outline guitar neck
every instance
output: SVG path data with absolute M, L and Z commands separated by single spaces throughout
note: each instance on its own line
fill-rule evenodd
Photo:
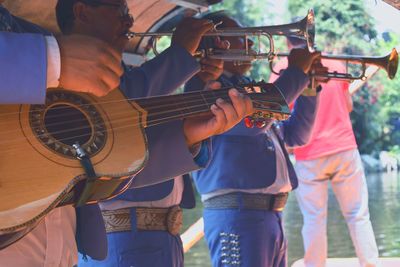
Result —
M 179 119 L 202 114 L 210 113 L 210 107 L 220 98 L 230 103 L 231 101 L 228 92 L 232 87 L 227 87 L 216 90 L 200 91 L 193 92 L 174 95 L 162 96 L 138 99 L 133 100 L 140 106 L 147 111 L 147 126 L 151 126 Z M 243 84 L 235 87 L 238 91 L 249 96 L 253 103 L 253 106 L 256 112 L 262 113 L 265 118 L 286 119 L 290 112 L 286 102 L 280 90 L 272 84 L 260 82 L 256 83 Z
M 175 120 L 210 112 L 210 106 L 219 98 L 221 98 L 228 102 L 231 102 L 228 94 L 229 88 L 224 89 L 207 91 L 200 91 L 181 94 L 137 99 L 133 100 L 148 112 L 147 117 L 147 127 L 163 123 L 169 122 Z

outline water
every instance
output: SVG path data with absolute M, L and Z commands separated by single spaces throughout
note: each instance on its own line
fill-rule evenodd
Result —
M 367 181 L 369 193 L 369 204 L 371 219 L 381 257 L 400 257 L 400 173 L 383 173 L 381 174 L 367 174 Z M 328 214 L 328 257 L 355 257 L 354 249 L 344 220 L 340 212 L 338 204 L 330 188 L 329 195 Z M 288 259 L 289 257 L 289 265 L 303 256 L 303 247 L 301 235 L 302 216 L 293 193 L 291 194 L 285 212 L 285 231 L 289 244 Z M 185 267 L 211 267 L 207 247 L 203 238 L 189 252 L 185 254 Z M 186 210 L 184 217 L 184 227 L 187 227 L 198 219 L 201 215 L 201 201 L 197 199 L 198 206 L 193 210 Z

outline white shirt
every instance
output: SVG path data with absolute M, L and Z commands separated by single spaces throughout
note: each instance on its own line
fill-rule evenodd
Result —
M 47 88 L 51 88 L 58 87 L 61 69 L 61 65 L 60 52 L 58 44 L 56 40 L 53 36 L 46 36 L 47 52 Z

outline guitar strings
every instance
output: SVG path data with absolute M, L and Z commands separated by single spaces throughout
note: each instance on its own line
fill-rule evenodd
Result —
M 112 128 L 106 128 L 106 129 L 102 131 L 97 131 L 102 133 L 109 132 L 114 132 L 126 129 L 127 130 L 130 128 L 137 128 L 138 125 L 142 125 L 140 123 L 138 124 L 126 125 L 118 127 Z M 87 134 L 83 134 L 81 135 L 76 135 L 76 136 L 59 139 L 58 140 L 59 142 L 67 140 L 65 139 L 77 138 L 81 137 L 92 136 Z M 17 151 L 20 149 L 16 147 L 13 148 L 9 147 L 8 147 L 2 151 L 8 153 L 15 151 Z M 142 132 L 140 131 L 135 131 L 135 133 L 132 133 L 132 138 L 135 138 L 139 133 L 139 136 L 143 136 Z M 17 140 L 15 139 L 11 141 L 15 142 Z M 0 142 L 0 144 L 4 143 L 8 143 L 6 142 Z M 174 116 L 174 117 L 179 118 L 179 116 Z M 24 140 L 27 138 L 20 138 Z M 198 112 L 194 112 L 195 115 Z M 173 117 L 170 117 L 171 118 L 173 119 Z
M 146 120 L 148 127 L 158 124 L 164 121 L 170 121 L 168 120 L 178 119 L 182 117 L 193 115 L 203 112 L 208 112 L 209 108 L 201 104 L 193 107 L 198 107 L 203 108 L 199 110 L 195 110 L 187 112 L 182 112 L 182 113 L 155 119 Z M 88 129 L 92 129 L 92 127 L 100 126 L 103 124 L 87 124 L 87 125 L 80 127 L 69 128 L 69 129 L 52 132 L 51 134 L 61 134 L 75 131 Z M 113 124 L 121 124 L 125 122 L 129 122 L 136 119 L 136 117 L 124 117 L 112 121 Z M 182 111 L 178 109 L 171 110 L 155 113 L 158 115 L 166 114 L 177 111 Z M 13 129 L 13 130 L 7 131 L 3 131 L 3 133 L 12 134 L 13 132 L 17 132 L 21 131 Z M 63 122 L 48 124 L 47 126 L 61 125 L 65 123 L 65 121 Z M 135 124 L 130 124 L 126 127 L 136 127 L 144 123 L 139 123 Z M 88 122 L 85 120 L 73 120 L 67 122 Z M 35 135 L 39 137 L 46 136 L 51 133 L 44 133 L 42 134 Z M 69 139 L 78 136 L 67 137 L 66 139 Z M 112 129 L 118 129 L 122 127 L 117 127 Z M 19 141 L 14 138 L 13 141 Z M 277 109 L 275 112 L 279 112 Z M 5 142 L 0 142 L 1 144 Z
M 106 128 L 106 129 L 102 131 L 96 131 L 104 133 L 107 132 L 112 132 L 118 130 L 130 128 L 135 128 L 140 125 L 142 124 L 140 123 L 136 123 L 138 124 L 131 124 L 113 128 Z M 170 120 L 177 119 L 181 118 L 183 116 L 181 114 L 177 114 L 172 116 L 161 119 L 159 119 L 153 120 L 148 122 L 152 122 L 155 123 L 158 121 L 162 121 L 166 119 Z M 81 135 L 77 135 L 75 136 L 58 139 L 59 142 L 64 141 L 68 139 L 75 138 L 90 136 L 92 136 L 92 134 L 83 134 Z M 0 144 L 5 144 L 14 143 L 20 141 L 16 138 L 11 140 L 9 139 L 5 140 L 4 142 L 0 142 Z M 193 115 L 199 113 L 199 111 L 195 111 L 193 112 L 189 112 L 184 115 L 188 116 Z M 132 120 L 132 118 L 126 118 L 124 119 L 119 119 L 117 122 L 122 123 L 128 120 Z M 10 152 L 11 151 L 15 149 L 6 149 L 2 151 Z M 86 126 L 84 127 L 79 127 L 82 129 L 92 128 L 87 126 Z M 19 139 L 21 140 L 25 140 L 27 138 L 23 137 Z M 208 107 L 207 109 L 202 110 L 205 112 L 209 111 Z M 72 130 L 70 129 L 67 130 L 62 132 L 68 132 Z M 45 136 L 48 134 L 46 133 L 42 135 L 44 135 Z M 37 135 L 37 136 L 41 136 L 41 135 Z M 204 108 L 204 105 L 200 105 L 203 106 Z M 275 111 L 278 112 L 280 111 Z
M 200 97 L 204 94 L 207 97 L 211 95 L 218 96 L 220 95 L 225 96 L 230 88 L 225 87 L 217 90 L 201 91 L 190 92 L 182 94 L 164 95 L 146 97 L 142 97 L 126 98 L 122 96 L 120 100 L 100 101 L 96 101 L 92 103 L 81 104 L 77 104 L 74 106 L 82 107 L 89 106 L 93 106 L 95 107 L 99 105 L 111 104 L 115 104 L 123 102 L 136 101 L 153 101 L 159 99 L 163 102 L 163 98 L 184 97 L 194 97 L 192 96 Z M 20 112 L 15 112 L 11 113 L 4 113 L 0 114 L 0 116 L 10 115 L 14 114 L 18 114 Z M 98 97 L 88 94 L 91 98 L 92 97 L 100 99 Z M 36 110 L 40 112 L 46 109 L 46 108 Z M 83 98 L 88 102 L 93 99 L 87 100 L 89 99 Z M 69 91 L 65 91 L 68 93 L 73 93 L 75 92 Z M 41 104 L 32 104 L 35 105 L 43 105 Z M 14 105 L 19 105 L 18 103 Z M 29 103 L 25 105 L 30 105 Z M 235 88 L 239 90 L 241 89 Z M 247 92 L 241 92 L 246 93 Z
M 151 103 L 144 103 L 148 107 L 144 107 L 145 110 L 147 108 L 149 113 L 151 113 L 151 110 L 155 108 L 160 109 L 168 109 L 168 111 L 155 112 L 150 115 L 161 115 L 167 112 L 178 111 L 186 109 L 179 106 L 177 109 L 178 104 L 182 104 L 184 103 L 172 102 L 166 102 L 170 99 L 160 99 L 159 101 Z M 212 104 L 208 104 L 208 102 L 215 102 L 216 98 L 221 98 L 220 97 L 224 98 L 224 95 L 218 95 L 213 96 L 208 96 L 205 98 L 197 99 L 199 98 L 193 99 L 185 98 L 185 104 L 190 106 L 190 108 L 195 108 L 201 106 L 205 104 L 210 106 Z M 50 118 L 48 119 L 61 118 L 66 117 L 65 113 L 60 115 L 51 115 L 46 118 Z M 133 111 L 126 112 L 126 108 L 132 108 L 128 106 L 128 107 L 121 110 L 124 111 L 114 115 L 118 115 L 131 114 Z M 66 123 L 65 121 L 61 121 L 57 123 L 50 124 L 47 126 L 52 126 Z M 65 109 L 62 107 L 55 107 L 51 109 L 55 111 Z M 82 120 L 73 120 L 70 122 L 80 122 L 88 120 L 84 119 Z M 9 115 L 15 115 L 21 112 L 6 113 Z M 4 122 L 0 122 L 0 126 L 8 123 L 3 121 Z M 199 103 L 202 99 L 204 103 Z M 78 104 L 76 107 L 80 107 Z M 72 108 L 75 106 L 69 106 Z M 5 116 L 6 114 L 1 114 Z M 41 109 L 42 111 L 45 109 Z M 149 99 L 144 99 L 147 100 Z M 156 99 L 151 99 L 154 100 Z
M 136 128 L 142 124 L 140 123 L 136 123 L 138 124 L 131 124 L 113 128 L 108 128 L 108 126 L 105 130 L 101 131 L 97 131 L 102 133 L 109 132 L 113 132 L 117 130 L 132 128 Z M 4 144 L 8 145 L 11 143 L 19 143 L 20 139 L 21 141 L 26 139 L 27 138 L 23 137 L 18 140 L 18 138 L 10 139 L 3 141 L 5 142 L 0 142 L 0 145 L 4 145 Z M 78 138 L 83 137 L 90 136 L 93 134 L 83 134 L 81 135 L 76 135 L 76 136 L 59 139 L 58 140 L 59 142 L 64 141 L 68 139 L 74 138 Z M 9 147 L 3 150 L 3 152 L 5 152 L 9 153 L 13 151 L 17 151 L 19 149 L 17 148 L 13 148 Z M 177 115 L 169 117 L 169 119 L 179 118 L 182 115 Z M 122 121 L 120 118 L 119 122 L 123 122 L 127 120 L 127 119 L 131 120 L 133 118 L 126 118 Z M 81 128 L 91 128 L 86 126 Z M 136 137 L 132 134 L 132 138 Z M 193 112 L 193 114 L 197 113 L 198 112 Z M 63 132 L 69 132 L 67 131 L 69 130 L 65 131 Z M 189 112 L 188 115 L 190 115 Z M 141 131 L 140 134 L 141 136 Z M 43 134 L 46 135 L 48 134 Z M 41 135 L 36 135 L 39 136 Z
M 222 96 L 217 94 L 213 96 L 209 95 L 202 99 L 204 103 L 197 102 L 202 100 L 200 99 L 190 99 L 186 97 L 183 102 L 190 107 L 176 108 L 179 103 L 165 103 L 165 99 L 152 103 L 146 107 L 148 110 L 150 116 L 156 116 L 161 115 L 172 112 L 182 112 L 188 109 L 194 109 L 203 106 L 204 104 L 208 107 L 212 105 L 208 103 L 215 101 L 216 97 L 221 98 L 227 97 L 227 95 Z M 87 122 L 86 116 L 84 119 L 73 120 L 69 120 L 65 121 L 61 120 L 58 122 L 47 124 L 48 127 L 56 126 L 61 125 L 67 122 L 72 123 Z M 260 95 L 256 94 L 251 95 L 253 103 L 258 103 L 260 107 L 264 104 L 259 102 L 255 99 Z M 65 114 L 48 116 L 49 119 L 54 118 L 62 118 L 68 116 Z M 112 115 L 118 115 L 131 114 L 132 112 L 125 112 L 115 113 Z M 169 110 L 162 110 L 159 112 L 151 112 L 155 108 L 159 109 L 166 108 Z M 7 133 L 11 133 L 14 131 L 2 131 Z M 149 124 L 153 122 L 152 120 L 148 120 Z M 63 108 L 59 108 L 56 107 L 55 110 Z M 279 112 L 279 109 L 274 111 Z M 264 103 L 268 103 L 265 100 Z M 4 121 L 3 124 L 7 124 Z M 97 124 L 91 124 L 95 126 Z M 77 131 L 80 128 L 76 128 Z M 172 109 L 172 107 L 176 109 Z M 164 120 L 169 118 L 165 118 Z M 0 121 L 0 125 L 2 124 Z
M 155 96 L 135 98 L 124 98 L 120 100 L 102 101 L 96 101 L 92 103 L 80 104 L 74 105 L 78 107 L 94 106 L 94 107 L 103 105 L 108 104 L 115 104 L 128 101 L 138 102 L 143 101 L 157 101 L 158 98 L 161 103 L 166 98 L 176 98 L 183 97 L 181 98 L 200 97 L 212 98 L 215 97 L 227 96 L 230 89 L 234 87 L 226 87 L 216 90 L 200 91 L 190 92 L 182 94 L 166 95 Z M 270 93 L 268 95 L 268 99 L 271 99 L 273 101 L 279 101 L 283 98 L 275 92 Z M 265 93 L 250 93 L 246 92 L 243 88 L 235 88 L 242 93 L 247 95 L 247 94 L 252 96 L 259 95 L 265 95 Z M 9 113 L 1 113 L 0 116 L 4 116 L 18 114 L 21 112 L 11 112 Z M 35 112 L 40 112 L 46 110 L 46 107 L 41 109 L 36 109 Z M 89 95 L 93 98 L 94 96 Z M 36 105 L 41 105 L 39 104 L 33 104 Z M 87 101 L 91 101 L 86 99 L 85 99 Z M 31 110 L 27 112 L 32 112 Z M 157 102 L 154 103 L 157 104 Z
M 165 101 L 165 100 L 152 103 L 147 106 L 148 112 L 148 116 L 157 116 L 174 112 L 183 112 L 189 109 L 194 109 L 206 105 L 208 109 L 211 104 L 209 104 L 210 97 L 206 97 L 208 98 L 204 99 L 204 103 L 198 103 L 199 99 L 185 99 L 184 103 L 190 107 L 177 107 L 178 103 L 166 103 L 162 105 L 160 103 Z M 88 120 L 85 116 L 83 119 L 67 120 L 60 120 L 59 122 L 51 123 L 46 124 L 47 127 L 52 127 L 65 124 L 66 123 L 74 123 L 87 122 Z M 45 118 L 52 119 L 57 118 L 70 117 L 68 114 L 63 114 L 59 115 L 50 115 Z M 168 117 L 156 120 L 148 120 L 149 124 L 154 123 L 158 121 L 168 120 Z M 263 104 L 254 99 L 257 98 L 257 94 L 254 95 L 252 95 L 253 103 L 258 103 L 261 107 Z M 127 112 L 123 111 L 125 112 L 113 113 L 114 116 L 127 114 L 131 114 L 133 112 Z M 159 109 L 166 108 L 169 110 L 162 110 L 159 112 L 151 112 L 155 108 Z M 8 133 L 10 134 L 14 131 L 11 130 L 7 131 L 3 131 L 3 133 Z M 81 128 L 73 128 L 67 131 L 78 130 Z M 54 108 L 54 110 L 63 109 L 61 108 Z M 95 124 L 91 124 L 94 126 L 99 126 Z M 63 133 L 61 132 L 54 132 L 57 133 Z M 212 100 L 216 100 L 213 97 Z M 276 112 L 280 112 L 277 109 Z M 115 119 L 114 122 L 118 122 Z M 4 121 L 3 124 L 7 124 Z M 175 109 L 170 108 L 174 107 Z M 2 124 L 0 121 L 0 125 Z
M 182 114 L 186 114 L 190 115 L 192 113 L 184 113 L 185 108 L 177 108 L 158 112 L 151 114 L 151 116 L 156 115 L 168 114 L 168 113 L 181 111 L 181 114 L 171 116 L 160 119 L 147 120 L 147 124 L 156 123 L 159 121 L 168 119 L 172 119 L 176 117 L 178 118 L 181 116 L 185 116 Z M 71 131 L 83 129 L 88 129 L 92 127 L 99 126 L 102 124 L 88 124 L 87 126 L 81 127 L 71 128 L 66 130 L 62 130 L 57 132 L 52 133 L 54 134 L 60 134 Z M 136 117 L 122 117 L 111 122 L 112 124 L 116 124 L 130 121 Z M 65 121 L 60 121 L 60 122 L 48 124 L 48 127 L 52 126 L 61 125 L 65 123 Z M 14 132 L 18 132 L 21 130 L 19 129 L 16 130 L 14 129 L 7 131 L 1 131 L 4 133 L 10 134 L 10 135 Z M 204 107 L 204 103 L 200 103 L 197 105 L 193 105 L 192 108 Z M 72 121 L 76 123 L 83 122 L 87 122 L 87 120 L 85 119 L 80 119 L 76 120 Z M 132 112 L 138 112 L 136 111 L 128 112 L 124 112 L 117 114 L 113 114 L 116 115 L 132 114 Z M 128 126 L 136 127 L 140 124 L 135 124 L 131 125 Z M 206 110 L 205 108 L 204 111 L 208 111 L 208 105 Z M 195 100 L 194 103 L 195 103 L 199 100 Z M 5 142 L 0 142 L 0 144 L 3 143 Z M 63 116 L 58 116 L 61 117 Z

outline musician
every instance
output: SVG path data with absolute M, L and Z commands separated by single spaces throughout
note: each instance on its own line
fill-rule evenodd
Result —
M 200 193 L 204 206 L 204 230 L 213 266 L 233 266 L 257 267 L 286 266 L 286 239 L 283 231 L 282 212 L 289 192 L 297 187 L 297 178 L 287 154 L 284 143 L 291 146 L 304 145 L 308 140 L 310 132 L 313 125 L 317 108 L 318 96 L 299 96 L 308 83 L 308 72 L 313 62 L 320 54 L 310 53 L 306 50 L 294 50 L 289 57 L 289 66 L 274 84 L 281 89 L 287 101 L 297 100 L 295 110 L 287 121 L 280 122 L 268 121 L 265 127 L 246 128 L 245 124 L 242 122 L 226 133 L 212 137 L 213 157 L 206 168 L 192 173 L 197 189 Z M 251 69 L 251 62 L 231 63 L 225 61 L 223 74 L 218 79 L 223 85 L 228 86 L 250 82 L 249 78 L 244 75 Z M 238 21 L 223 12 L 210 13 L 206 18 L 216 22 L 222 21 L 221 27 L 241 27 Z M 232 49 L 245 49 L 245 39 L 236 37 L 226 37 Z M 197 90 L 201 82 L 196 76 L 184 87 L 188 91 Z M 253 42 L 249 41 L 250 47 Z
M 174 179 L 170 176 L 164 176 L 170 180 L 162 183 L 150 180 L 155 175 L 150 173 L 156 169 L 146 169 L 135 177 L 132 187 L 123 194 L 112 200 L 100 204 L 106 225 L 108 249 L 107 258 L 100 261 L 98 257 L 79 258 L 79 266 L 169 266 L 183 266 L 183 252 L 182 243 L 179 236 L 179 227 L 182 223 L 182 217 L 179 217 L 167 224 L 167 217 L 181 216 L 179 205 L 183 197 L 183 205 L 187 204 L 189 198 L 193 198 L 193 192 L 188 192 L 191 183 L 179 176 Z M 139 68 L 126 68 L 121 84 L 121 88 L 129 98 L 144 95 L 166 94 L 171 92 L 200 70 L 197 61 L 191 56 L 197 48 L 201 35 L 195 31 L 199 23 L 207 23 L 204 32 L 210 29 L 208 21 L 187 18 L 179 24 L 173 35 L 171 46 L 157 57 L 145 63 Z M 132 26 L 133 20 L 128 12 L 122 19 L 123 23 L 115 19 L 115 15 L 107 11 L 107 7 L 92 8 L 90 0 L 83 3 L 77 3 L 67 0 L 59 0 L 57 7 L 57 19 L 62 31 L 67 34 L 73 33 L 94 34 L 108 41 L 122 51 L 128 41 L 124 35 Z M 204 82 L 217 78 L 222 72 L 223 62 L 219 60 L 203 59 L 199 75 Z M 184 168 L 183 158 L 177 149 L 166 148 L 167 152 L 172 154 L 158 153 L 157 158 L 152 157 L 155 152 L 150 151 L 150 160 L 157 161 L 164 166 L 163 171 L 171 165 L 171 161 L 180 161 Z M 205 145 L 201 153 L 196 158 L 197 162 L 203 167 L 208 160 L 207 153 L 203 153 L 208 149 Z M 163 133 L 160 126 L 147 129 L 147 135 Z M 125 5 L 125 1 L 109 1 L 109 3 Z M 111 17 L 106 19 L 102 9 Z M 152 186 L 142 186 L 155 183 L 157 184 Z M 128 221 L 119 218 L 132 218 Z M 144 79 L 149 86 L 145 87 Z M 147 218 L 153 218 L 150 223 Z M 87 15 L 87 22 L 83 19 Z
M 294 148 L 294 153 L 296 160 L 295 168 L 299 181 L 299 186 L 295 193 L 303 216 L 303 223 L 302 233 L 305 253 L 304 262 L 306 266 L 325 266 L 327 255 L 327 222 L 328 184 L 330 183 L 347 224 L 353 244 L 361 266 L 378 266 L 378 251 L 370 219 L 368 205 L 368 194 L 365 176 L 360 156 L 357 147 L 349 115 L 353 107 L 352 99 L 348 90 L 349 86 L 347 81 L 331 80 L 329 82 L 321 85 L 323 89 L 320 95 L 320 107 L 317 113 L 315 124 L 311 134 L 310 142 L 302 147 Z M 328 67 L 331 72 L 335 71 L 342 73 L 347 69 L 338 61 L 324 59 L 323 64 Z M 305 46 L 304 40 L 293 37 L 287 39 L 290 49 Z M 277 62 L 276 71 L 286 64 L 284 60 Z M 273 76 L 271 81 L 277 77 Z
M 29 234 L 14 244 L 0 251 L 0 266 L 71 266 L 77 263 L 77 248 L 75 242 L 75 233 L 77 232 L 78 247 L 82 253 L 96 259 L 103 259 L 106 255 L 107 249 L 104 225 L 98 205 L 88 205 L 77 210 L 77 218 L 73 208 L 69 206 L 55 209 Z M 212 134 L 226 131 L 252 110 L 251 100 L 234 90 L 229 93 L 232 101 L 232 105 L 220 99 L 211 108 L 212 116 L 203 118 L 187 119 L 183 122 L 179 121 L 148 129 L 147 131 L 150 157 L 144 170 L 144 178 L 138 178 L 139 185 L 161 181 L 166 177 L 171 177 L 200 167 L 207 162 L 210 151 L 206 143 L 200 143 Z M 99 34 L 92 34 L 92 28 L 86 27 L 80 28 L 79 34 L 92 35 L 113 45 L 113 40 L 107 38 L 114 37 L 119 29 L 124 31 L 116 34 L 121 38 L 132 23 L 125 1 L 109 1 L 102 2 L 98 1 L 72 1 L 78 6 L 73 10 L 79 10 L 79 17 L 73 19 L 73 28 L 76 23 L 80 25 L 91 26 L 86 19 L 90 17 L 90 24 L 94 21 L 104 23 L 108 25 L 122 25 L 122 27 L 106 28 L 115 34 L 109 35 L 100 35 L 105 32 L 99 30 Z M 142 74 L 135 84 L 129 80 L 129 75 L 125 75 L 121 82 L 121 89 L 130 97 L 150 92 L 155 93 L 161 82 L 149 82 L 144 78 L 152 78 L 153 69 L 144 67 L 139 70 Z M 175 53 L 183 56 L 186 61 L 193 60 L 187 64 L 180 62 L 186 70 L 181 72 L 183 81 L 201 69 L 189 54 L 196 45 L 191 39 L 182 42 L 181 48 L 177 45 Z M 196 21 L 186 31 L 187 36 L 200 35 L 214 26 L 210 23 L 203 21 Z M 32 24 L 20 24 L 19 21 L 13 21 L 21 27 L 21 31 Z M 161 65 L 165 72 L 169 70 L 167 66 Z M 121 46 L 115 45 L 115 49 Z M 197 157 L 203 159 L 198 161 Z M 148 86 L 143 90 L 139 89 Z M 138 92 L 133 92 L 138 88 Z
M 0 0 L 0 75 L 1 81 L 0 85 L 1 103 L 44 103 L 46 88 L 62 86 L 68 90 L 79 91 L 85 90 L 99 96 L 104 95 L 118 85 L 123 70 L 120 64 L 121 55 L 103 41 L 86 36 L 78 36 L 60 37 L 56 39 L 43 29 L 11 15 L 2 5 L 3 0 Z M 62 70 L 60 64 L 64 65 Z

